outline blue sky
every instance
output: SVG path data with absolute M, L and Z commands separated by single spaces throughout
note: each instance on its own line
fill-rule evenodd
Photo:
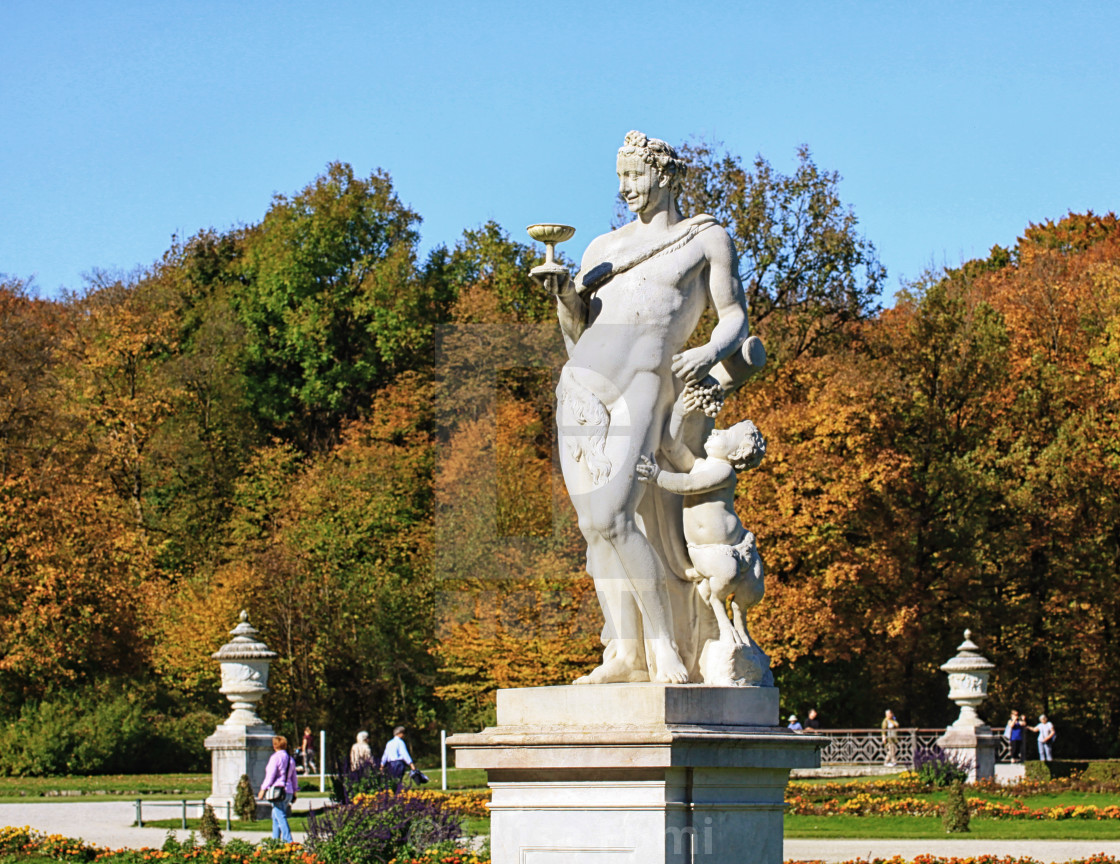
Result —
M 454 243 L 463 230 L 494 218 L 519 239 L 532 221 L 563 221 L 578 227 L 565 251 L 577 257 L 590 237 L 608 228 L 615 194 L 614 153 L 631 127 L 675 143 L 703 134 L 748 159 L 759 152 L 783 172 L 793 170 L 796 146 L 807 142 L 819 167 L 842 174 L 841 192 L 888 269 L 891 289 L 931 265 L 953 264 L 1014 241 L 1028 223 L 1079 211 L 1120 210 L 1120 4 L 1109 2 L 658 2 L 597 3 L 337 2 L 2 0 L 0 15 L 0 273 L 34 279 L 44 294 L 77 287 L 92 268 L 129 270 L 158 260 L 173 235 L 260 221 L 274 193 L 294 193 L 335 160 L 349 161 L 363 175 L 380 166 L 391 174 L 400 197 L 423 216 L 423 248 Z

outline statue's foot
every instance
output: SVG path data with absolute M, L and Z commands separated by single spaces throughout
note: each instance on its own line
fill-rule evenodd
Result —
M 573 683 L 577 685 L 586 684 L 621 683 L 643 683 L 649 681 L 648 671 L 634 669 L 624 662 L 618 659 L 605 662 L 590 673 L 577 679 Z
M 689 679 L 688 671 L 681 660 L 675 645 L 665 640 L 659 640 L 655 649 L 657 662 L 657 675 L 655 680 L 659 683 L 680 684 L 687 683 Z

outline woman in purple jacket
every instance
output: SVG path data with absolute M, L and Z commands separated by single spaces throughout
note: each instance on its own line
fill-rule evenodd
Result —
M 293 842 L 288 820 L 290 804 L 296 800 L 297 782 L 295 761 L 287 751 L 287 739 L 283 736 L 274 736 L 272 740 L 274 751 L 267 764 L 265 777 L 258 795 L 258 800 L 266 800 L 266 793 L 275 787 L 280 790 L 267 798 L 272 804 L 272 837 L 288 842 Z

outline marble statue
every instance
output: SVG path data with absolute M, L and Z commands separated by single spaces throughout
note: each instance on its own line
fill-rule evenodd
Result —
M 635 220 L 590 242 L 575 278 L 551 256 L 531 273 L 556 296 L 559 320 L 569 358 L 559 377 L 557 417 L 561 467 L 587 546 L 587 563 L 604 615 L 602 664 L 575 683 L 645 682 L 770 684 L 768 661 L 747 634 L 741 613 L 762 595 L 762 566 L 753 538 L 735 516 L 732 504 L 737 467 L 760 457 L 764 447 L 754 426 L 711 431 L 721 400 L 765 364 L 762 342 L 749 335 L 745 295 L 739 278 L 735 248 L 726 231 L 710 215 L 682 216 L 676 197 L 687 167 L 672 147 L 660 140 L 630 131 L 616 157 L 620 193 Z M 705 344 L 684 348 L 710 305 L 717 320 Z M 555 241 L 572 236 L 567 226 L 535 226 Z M 738 608 L 732 624 L 723 603 L 733 591 Z M 754 448 L 750 457 L 738 457 L 733 440 Z

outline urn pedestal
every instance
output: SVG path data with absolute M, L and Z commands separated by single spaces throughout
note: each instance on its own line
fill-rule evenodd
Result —
M 610 684 L 504 690 L 497 693 L 497 725 L 478 733 L 450 737 L 458 767 L 486 768 L 491 789 L 491 851 L 494 864 L 681 864 L 687 862 L 781 864 L 784 793 L 791 769 L 817 767 L 825 737 L 792 733 L 778 725 L 778 689 L 771 687 L 717 687 L 702 685 Z
M 232 704 L 232 714 L 204 741 L 212 760 L 212 790 L 206 800 L 218 812 L 225 812 L 226 805 L 234 801 L 241 775 L 248 775 L 255 795 L 264 780 L 268 760 L 273 752 L 272 741 L 275 731 L 256 714 L 256 705 L 267 692 L 269 664 L 278 655 L 256 638 L 258 632 L 249 624 L 247 612 L 241 611 L 238 625 L 230 633 L 233 639 L 212 655 L 221 665 L 222 685 L 220 690 Z M 267 818 L 270 814 L 270 805 L 257 803 L 257 818 Z

